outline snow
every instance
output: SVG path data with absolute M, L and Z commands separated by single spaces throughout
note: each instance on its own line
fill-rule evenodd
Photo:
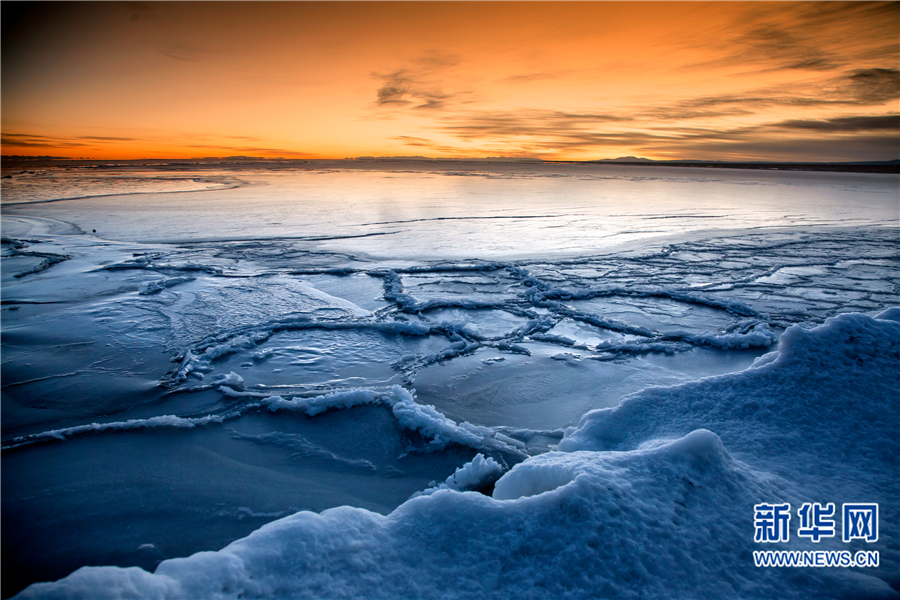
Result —
M 502 466 L 491 458 L 479 453 L 469 462 L 459 468 L 441 484 L 434 486 L 414 495 L 414 497 L 421 495 L 431 495 L 437 491 L 446 489 L 458 491 L 478 490 L 492 484 L 503 474 L 504 470 Z
M 454 491 L 498 469 L 480 455 L 431 493 L 408 500 L 387 517 L 347 506 L 316 513 L 301 512 L 271 523 L 221 550 L 162 562 L 153 574 L 135 568 L 85 567 L 59 582 L 32 585 L 17 598 L 240 597 L 352 598 L 368 596 L 374 588 L 385 597 L 685 597 L 803 598 L 898 597 L 888 582 L 896 580 L 898 564 L 896 517 L 898 432 L 897 420 L 876 418 L 900 409 L 895 384 L 900 373 L 900 322 L 845 313 L 812 330 L 794 326 L 785 332 L 775 358 L 748 370 L 669 388 L 653 388 L 626 398 L 618 407 L 587 413 L 578 426 L 567 431 L 557 450 L 522 461 L 497 481 L 492 498 L 473 492 Z M 752 505 L 765 501 L 799 501 L 806 498 L 838 502 L 853 499 L 882 503 L 880 540 L 865 547 L 881 551 L 881 566 L 878 572 L 840 569 L 764 569 L 753 567 Z M 841 542 L 832 539 L 821 546 L 837 548 Z M 786 547 L 804 547 L 802 540 Z
M 130 419 L 126 421 L 117 421 L 102 423 L 94 423 L 66 428 L 57 429 L 15 438 L 2 446 L 6 450 L 41 441 L 47 441 L 52 439 L 63 440 L 75 435 L 108 431 L 121 431 L 133 429 L 170 427 L 179 428 L 190 428 L 206 425 L 210 423 L 222 423 L 226 418 L 219 415 L 208 415 L 196 418 L 185 418 L 172 415 L 163 415 L 144 419 Z
M 283 409 L 303 411 L 311 417 L 331 409 L 347 409 L 359 405 L 385 404 L 389 406 L 398 423 L 404 428 L 418 432 L 423 436 L 430 439 L 431 449 L 440 448 L 452 443 L 477 449 L 488 448 L 521 454 L 516 444 L 507 442 L 492 429 L 478 426 L 465 422 L 458 424 L 437 411 L 434 406 L 419 404 L 410 392 L 400 386 L 394 385 L 388 394 L 366 389 L 358 389 L 332 393 L 311 398 L 284 399 L 278 395 L 264 399 L 260 402 L 272 412 Z

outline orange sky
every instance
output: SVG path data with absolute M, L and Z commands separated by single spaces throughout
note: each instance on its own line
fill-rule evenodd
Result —
M 900 158 L 900 3 L 463 2 L 203 3 L 175 2 L 32 3 L 2 2 L 2 153 L 107 158 L 179 158 L 240 155 L 287 158 L 416 155 L 436 157 L 528 156 L 549 159 L 597 159 L 631 155 L 659 159 L 752 160 L 887 160 Z

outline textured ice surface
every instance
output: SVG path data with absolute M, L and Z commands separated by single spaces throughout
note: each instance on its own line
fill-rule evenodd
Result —
M 50 202 L 65 199 L 127 194 L 160 193 L 228 188 L 237 184 L 228 178 L 199 172 L 194 174 L 178 173 L 166 174 L 156 170 L 138 167 L 128 170 L 127 174 L 118 169 L 105 169 L 87 166 L 15 171 L 9 173 L 10 178 L 1 180 L 3 205 Z
M 589 413 L 563 438 L 558 451 L 527 459 L 497 480 L 492 497 L 453 490 L 453 478 L 426 496 L 411 499 L 386 516 L 345 506 L 318 513 L 300 512 L 270 524 L 219 551 L 162 562 L 152 574 L 136 568 L 85 567 L 59 582 L 31 586 L 19 598 L 231 597 L 364 598 L 374 590 L 387 597 L 599 597 L 895 598 L 898 570 L 896 456 L 899 451 L 896 420 L 879 418 L 899 409 L 895 383 L 900 371 L 900 323 L 844 314 L 811 331 L 795 326 L 785 333 L 778 355 L 747 371 L 671 388 L 650 390 L 627 398 L 616 408 Z M 880 551 L 879 569 L 762 569 L 752 566 L 752 506 L 759 502 L 856 501 L 862 497 L 881 506 L 878 542 L 852 547 Z M 490 468 L 481 455 L 453 476 L 464 480 Z M 824 539 L 815 549 L 844 549 L 839 539 Z M 795 538 L 785 548 L 812 549 L 812 541 Z
M 668 596 L 662 582 L 683 581 L 678 596 L 810 596 L 849 596 L 854 584 L 876 596 L 897 581 L 896 530 L 886 530 L 880 569 L 855 572 L 758 572 L 751 565 L 743 504 L 760 500 L 873 501 L 898 495 L 884 474 L 890 465 L 850 457 L 837 425 L 814 415 L 844 399 L 855 407 L 831 415 L 862 435 L 869 455 L 887 439 L 887 429 L 869 428 L 867 416 L 897 411 L 887 383 L 897 377 L 890 322 L 849 315 L 812 330 L 841 312 L 875 314 L 900 302 L 896 178 L 876 176 L 709 172 L 547 165 L 443 168 L 408 172 L 273 169 L 178 173 L 233 188 L 191 193 L 139 194 L 128 173 L 92 173 L 126 195 L 6 207 L 2 216 L 3 596 L 34 582 L 58 579 L 85 565 L 139 566 L 147 571 L 83 570 L 56 588 L 84 597 L 153 595 L 146 584 L 179 596 L 355 597 L 367 580 L 390 596 Z M 33 192 L 52 200 L 57 180 L 33 177 Z M 693 527 L 716 532 L 704 551 L 700 532 L 682 542 Z M 220 548 L 243 537 L 228 549 L 160 565 L 161 561 Z M 660 554 L 679 566 L 677 579 L 661 568 Z M 501 473 L 493 500 L 461 489 L 488 492 Z M 855 338 L 881 340 L 860 350 Z M 315 557 L 304 545 L 322 544 Z

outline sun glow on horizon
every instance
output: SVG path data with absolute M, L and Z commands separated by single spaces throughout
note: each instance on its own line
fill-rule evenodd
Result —
M 267 158 L 329 158 L 412 155 L 434 158 L 505 156 L 557 160 L 588 160 L 629 156 L 657 159 L 832 161 L 900 159 L 900 43 L 900 3 L 637 2 L 519 2 L 456 3 L 339 2 L 3 3 L 2 69 L 2 154 L 67 156 L 111 159 L 221 157 L 239 155 Z

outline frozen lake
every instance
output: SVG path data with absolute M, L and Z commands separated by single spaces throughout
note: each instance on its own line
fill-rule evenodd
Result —
M 522 501 L 542 491 L 545 504 L 576 496 L 615 520 L 619 513 L 576 485 L 667 460 L 650 451 L 720 460 L 729 492 L 704 500 L 750 519 L 754 501 L 882 501 L 880 550 L 881 568 L 801 578 L 751 567 L 740 583 L 713 569 L 675 594 L 766 597 L 774 589 L 841 597 L 858 584 L 876 597 L 899 589 L 896 494 L 896 418 L 884 419 L 875 430 L 804 429 L 816 416 L 798 404 L 792 413 L 805 424 L 773 432 L 773 419 L 715 398 L 747 398 L 772 416 L 800 393 L 822 394 L 820 410 L 843 393 L 873 400 L 844 415 L 897 414 L 898 328 L 882 311 L 900 304 L 899 176 L 598 165 L 336 161 L 268 166 L 162 165 L 15 171 L 2 182 L 2 331 L 3 597 L 11 596 L 33 582 L 57 580 L 86 565 L 136 566 L 152 573 L 164 560 L 217 549 L 275 522 L 256 536 L 309 529 L 309 513 L 347 505 L 365 511 L 324 513 L 349 541 L 384 549 L 384 573 L 402 572 L 390 542 L 367 537 L 382 517 L 448 533 L 464 515 L 516 510 L 517 527 L 538 527 L 549 507 Z M 320 567 L 333 584 L 307 585 L 294 567 L 268 565 L 258 556 L 243 561 L 282 582 L 271 589 L 240 587 L 250 596 L 357 596 L 355 563 Z M 387 596 L 508 596 L 516 590 L 496 582 L 462 589 L 380 587 Z M 607 597 L 638 597 L 639 588 L 624 584 L 633 575 L 650 591 L 669 575 L 611 566 Z M 219 586 L 214 566 L 202 583 L 186 584 L 169 561 L 134 594 L 149 595 L 164 570 L 182 586 L 169 594 L 206 596 Z M 653 534 L 658 514 L 627 518 L 649 551 L 680 552 L 670 533 Z M 849 370 L 816 355 L 868 337 L 882 344 Z M 748 533 L 716 532 L 715 542 L 752 566 L 752 522 Z M 859 443 L 860 434 L 885 461 L 861 466 L 838 452 Z M 457 485 L 488 496 L 429 490 L 468 464 Z M 85 597 L 129 571 L 98 571 Z M 817 435 L 830 445 L 805 463 L 788 458 L 805 454 Z M 825 378 L 796 392 L 788 388 L 818 368 Z M 601 437 L 591 437 L 595 420 L 616 418 Z M 575 581 L 547 594 L 586 595 Z M 859 467 L 844 479 L 832 477 L 835 463 Z M 308 551 L 291 547 L 283 552 L 305 565 Z M 430 573 L 474 558 L 462 552 Z M 756 420 L 757 438 L 743 432 L 743 420 Z M 571 523 L 548 535 L 577 537 Z M 809 363 L 784 367 L 793 351 Z M 782 369 L 763 385 L 752 378 Z M 502 552 L 478 560 L 514 560 Z M 353 539 L 344 516 L 361 529 Z M 869 332 L 840 337 L 844 327 Z M 617 562 L 604 550 L 602 564 Z

